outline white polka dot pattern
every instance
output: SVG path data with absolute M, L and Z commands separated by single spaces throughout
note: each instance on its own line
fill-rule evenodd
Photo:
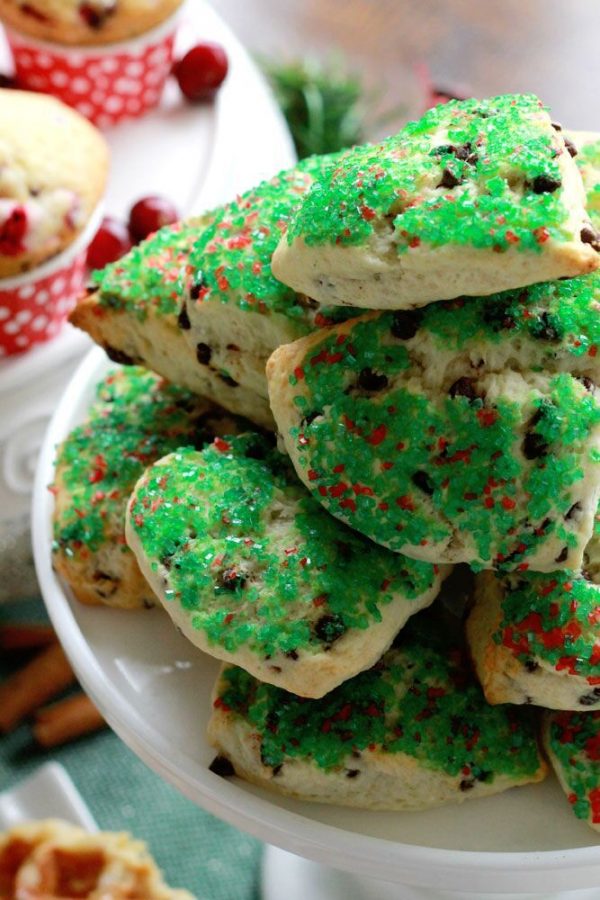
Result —
M 111 127 L 126 118 L 139 117 L 158 104 L 172 64 L 175 31 L 162 39 L 130 51 L 111 51 L 110 45 L 100 51 L 83 55 L 66 47 L 57 47 L 53 50 L 41 49 L 27 42 L 26 37 L 12 33 L 7 35 L 14 59 L 17 78 L 22 86 L 52 94 L 76 109 L 89 120 L 102 127 Z
M 85 282 L 85 262 L 86 254 L 84 250 L 72 263 L 48 276 L 35 280 L 35 270 L 31 274 L 31 282 L 18 288 L 2 289 L 0 280 L 0 357 L 21 352 L 52 337 L 58 332 L 81 292 Z

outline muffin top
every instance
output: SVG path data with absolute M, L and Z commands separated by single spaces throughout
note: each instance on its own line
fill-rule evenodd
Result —
M 0 89 L 0 278 L 15 275 L 43 262 L 69 245 L 86 225 L 104 192 L 108 167 L 108 149 L 100 132 L 79 114 L 55 99 L 42 94 Z
M 182 0 L 27 0 L 0 0 L 0 19 L 6 25 L 34 38 L 70 45 L 99 45 L 126 40 L 138 36 L 160 24 L 176 9 L 181 5 Z

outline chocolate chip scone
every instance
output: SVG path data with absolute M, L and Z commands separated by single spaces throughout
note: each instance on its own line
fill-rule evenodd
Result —
M 558 563 L 577 570 L 592 532 L 600 485 L 600 413 L 594 389 L 600 375 L 598 364 L 600 278 L 597 274 L 492 296 L 434 304 L 423 310 L 370 314 L 309 336 L 276 351 L 267 364 L 272 410 L 298 475 L 328 511 L 381 544 L 412 557 L 445 562 L 466 562 L 476 568 L 554 571 Z
M 561 570 L 546 574 L 510 574 L 500 578 L 487 571 L 476 576 L 474 606 L 467 621 L 466 629 L 473 661 L 487 700 L 491 703 L 529 703 L 553 709 L 586 710 L 600 706 L 600 524 L 597 519 L 595 533 L 585 552 L 584 567 L 581 573 Z
M 506 95 L 483 100 L 472 99 L 439 105 L 380 144 L 354 148 L 314 185 L 290 222 L 273 258 L 273 271 L 284 283 L 322 303 L 380 309 L 405 309 L 464 294 L 488 294 L 532 283 L 591 272 L 600 263 L 595 241 L 588 232 L 582 180 L 560 130 L 553 129 L 548 112 L 534 95 Z
M 320 697 L 351 676 L 375 663 L 411 614 L 430 604 L 439 590 L 443 568 L 405 559 L 375 545 L 328 517 L 298 482 L 288 460 L 263 438 L 253 434 L 218 440 L 200 453 L 189 450 L 176 451 L 149 468 L 135 488 L 128 507 L 126 537 L 147 580 L 176 625 L 197 646 L 213 656 L 241 666 L 258 678 L 306 697 Z
M 144 842 L 132 838 L 128 833 L 102 832 L 88 834 L 83 829 L 61 820 L 48 819 L 22 824 L 0 834 L 0 896 L 5 900 L 63 900 L 67 898 L 86 898 L 96 900 L 194 900 L 191 894 L 184 890 L 169 888 Z
M 242 414 L 263 427 L 273 427 L 265 375 L 266 362 L 272 350 L 340 317 L 341 311 L 329 314 L 308 298 L 299 296 L 272 277 L 269 262 L 287 218 L 316 175 L 330 163 L 327 157 L 304 160 L 297 168 L 281 173 L 226 205 L 190 222 L 164 228 L 116 263 L 93 276 L 94 286 L 72 313 L 71 322 L 89 333 L 117 362 L 143 364 L 177 384 L 211 398 L 233 412 Z
M 584 821 L 593 829 L 600 831 L 600 711 L 584 712 L 561 712 L 546 713 L 544 718 L 543 735 L 544 748 L 567 798 L 573 812 L 577 818 Z
M 29 0 L 25 3 L 20 0 L 0 0 L 0 20 L 9 27 L 35 38 L 67 45 L 99 45 L 126 40 L 144 33 L 167 19 L 181 4 L 182 0 Z
M 517 785 L 543 780 L 547 769 L 538 752 L 534 723 L 523 709 L 487 706 L 461 649 L 452 645 L 440 649 L 413 636 L 409 624 L 396 643 L 373 668 L 354 677 L 320 700 L 307 700 L 262 683 L 239 668 L 225 666 L 215 688 L 208 736 L 220 755 L 231 762 L 236 774 L 248 781 L 300 799 L 372 809 L 417 810 L 497 793 Z
M 45 261 L 69 245 L 85 227 L 104 193 L 108 168 L 108 148 L 100 132 L 79 114 L 52 97 L 36 93 L 0 89 L 0 278 L 15 275 Z
M 147 465 L 183 444 L 201 447 L 224 429 L 229 433 L 238 427 L 233 420 L 211 402 L 168 384 L 152 373 L 133 368 L 111 372 L 99 385 L 86 422 L 74 429 L 58 449 L 55 480 L 51 490 L 55 493 L 53 563 L 81 602 L 124 608 L 139 608 L 156 604 L 155 595 L 141 573 L 135 558 L 125 542 L 125 509 L 132 489 Z

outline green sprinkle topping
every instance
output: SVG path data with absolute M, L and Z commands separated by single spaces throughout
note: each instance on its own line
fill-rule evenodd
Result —
M 533 722 L 522 710 L 507 706 L 489 707 L 472 676 L 465 655 L 455 647 L 440 652 L 427 645 L 403 638 L 400 647 L 389 650 L 375 667 L 352 678 L 320 700 L 306 700 L 258 681 L 239 668 L 228 668 L 223 672 L 215 707 L 247 721 L 260 736 L 262 762 L 274 769 L 295 758 L 309 761 L 325 771 L 353 770 L 358 756 L 372 753 L 407 754 L 428 769 L 438 770 L 458 779 L 457 789 L 468 791 L 477 781 L 490 783 L 500 774 L 523 780 L 535 774 L 540 766 Z
M 526 381 L 511 374 L 478 374 L 448 383 L 425 385 L 427 378 L 435 379 L 418 355 L 418 323 L 413 312 L 379 315 L 328 331 L 288 376 L 297 422 L 289 431 L 300 466 L 313 493 L 328 511 L 378 542 L 401 552 L 437 543 L 448 543 L 457 532 L 468 549 L 465 560 L 476 566 L 525 570 L 529 557 L 548 541 L 552 549 L 558 540 L 572 548 L 578 543 L 574 523 L 567 520 L 575 488 L 583 491 L 584 463 L 596 461 L 589 447 L 600 421 L 600 411 L 584 383 L 567 374 L 537 375 Z M 451 330 L 459 342 L 463 309 L 472 319 L 469 304 L 452 312 L 457 323 L 439 332 L 445 342 Z M 425 311 L 434 324 L 442 321 L 442 313 Z M 556 313 L 557 328 L 562 326 L 561 313 Z
M 539 99 L 532 95 L 506 95 L 484 100 L 455 101 L 432 108 L 420 120 L 408 123 L 398 134 L 377 145 L 360 146 L 344 156 L 340 164 L 314 184 L 288 229 L 288 241 L 302 237 L 309 246 L 330 243 L 346 245 L 365 244 L 376 232 L 388 235 L 391 229 L 398 254 L 425 244 L 435 247 L 451 243 L 502 252 L 513 246 L 520 251 L 540 252 L 549 239 L 560 242 L 574 238 L 569 223 L 570 214 L 561 190 L 562 178 L 557 158 L 566 149 L 550 125 L 550 120 Z
M 577 818 L 584 820 L 595 826 L 600 826 L 600 711 L 593 711 L 588 713 L 562 712 L 551 714 L 548 724 L 550 751 L 555 758 L 554 764 L 559 766 L 559 773 L 573 811 Z
M 68 492 L 69 504 L 60 504 L 55 517 L 53 550 L 62 552 L 71 558 L 86 557 L 106 544 L 116 544 L 125 553 L 130 553 L 124 534 L 126 504 L 137 480 L 150 463 L 183 444 L 201 446 L 213 437 L 213 433 L 204 429 L 201 416 L 212 408 L 206 402 L 182 389 L 167 384 L 154 374 L 134 367 L 109 373 L 97 387 L 97 398 L 90 411 L 88 421 L 74 429 L 58 450 L 59 485 L 53 489 Z
M 420 597 L 434 586 L 438 567 L 402 558 L 375 546 L 323 512 L 298 481 L 286 458 L 256 434 L 217 440 L 201 453 L 182 449 L 149 470 L 131 506 L 131 523 L 146 555 L 167 582 L 166 599 L 184 608 L 194 629 L 203 629 L 209 641 L 232 652 L 244 645 L 264 657 L 301 651 L 317 652 L 330 647 L 350 629 L 364 629 L 381 619 L 381 608 L 401 596 L 413 601 L 417 612 Z
M 598 228 L 600 224 L 600 138 L 583 145 L 579 150 L 576 161 L 581 173 L 586 193 L 586 207 L 592 223 Z

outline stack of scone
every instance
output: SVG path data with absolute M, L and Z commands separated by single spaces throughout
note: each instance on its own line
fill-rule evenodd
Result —
M 563 132 L 535 96 L 522 95 L 447 103 L 382 143 L 306 161 L 202 217 L 161 231 L 99 274 L 72 316 L 123 368 L 105 378 L 89 417 L 58 450 L 54 561 L 81 600 L 128 607 L 160 604 L 194 645 L 226 662 L 216 687 L 210 735 L 220 755 L 216 768 L 300 798 L 373 808 L 417 809 L 489 794 L 545 777 L 547 767 L 538 748 L 539 717 L 531 705 L 549 708 L 541 728 L 547 751 L 578 817 L 600 825 L 600 620 L 600 553 L 593 529 L 600 492 L 600 409 L 596 392 L 600 369 L 598 193 L 600 138 Z M 456 563 L 469 565 L 476 579 L 466 627 L 439 602 L 426 611 Z M 451 601 L 458 590 L 454 577 L 442 591 Z

